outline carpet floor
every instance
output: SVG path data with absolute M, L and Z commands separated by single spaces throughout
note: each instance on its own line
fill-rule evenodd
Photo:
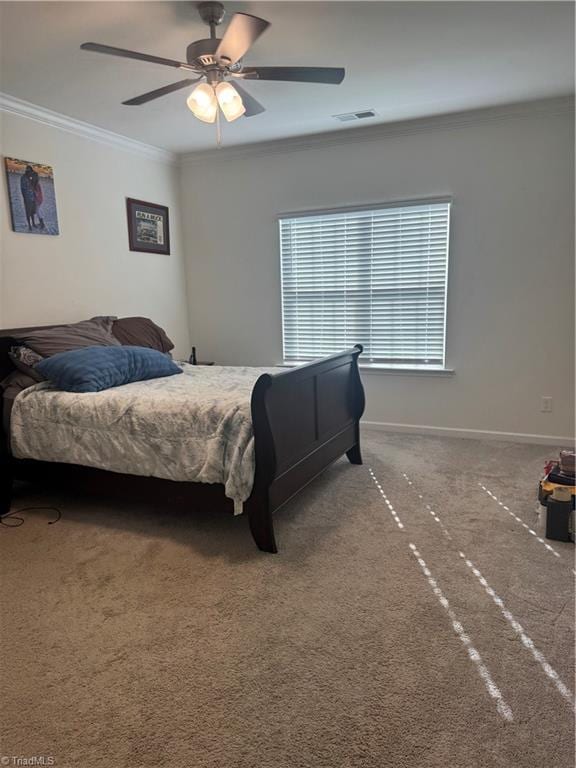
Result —
M 365 431 L 363 467 L 339 461 L 276 517 L 280 554 L 266 556 L 255 549 L 244 519 L 211 515 L 209 510 L 179 510 L 20 490 L 15 505 L 55 504 L 63 518 L 51 526 L 52 512 L 23 512 L 23 526 L 0 529 L 2 563 L 0 671 L 3 691 L 1 765 L 17 765 L 12 758 L 51 757 L 56 768 L 124 768 L 158 766 L 172 768 L 572 768 L 574 764 L 574 545 L 544 539 L 535 495 L 544 459 L 557 450 L 510 443 L 397 435 Z

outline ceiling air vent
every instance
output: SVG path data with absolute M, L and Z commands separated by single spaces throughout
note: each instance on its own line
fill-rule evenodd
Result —
M 348 122 L 360 120 L 375 117 L 377 113 L 372 109 L 355 112 L 347 113 L 332 116 L 336 119 L 341 122 Z

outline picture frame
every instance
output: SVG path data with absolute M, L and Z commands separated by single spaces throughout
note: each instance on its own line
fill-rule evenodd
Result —
M 13 232 L 26 234 L 56 236 L 60 235 L 59 229 L 53 170 L 51 165 L 8 157 L 4 157 L 4 162 L 12 228 Z
M 129 242 L 129 247 L 131 251 L 169 255 L 170 251 L 169 216 L 169 208 L 165 206 L 132 198 L 126 198 Z

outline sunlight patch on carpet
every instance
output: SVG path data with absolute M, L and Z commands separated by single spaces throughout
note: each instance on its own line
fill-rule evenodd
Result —
M 491 698 L 495 700 L 497 711 L 505 721 L 513 722 L 513 714 L 511 709 L 504 699 L 500 690 L 494 681 L 479 652 L 473 645 L 469 636 L 451 607 L 448 600 L 440 588 L 436 580 L 415 545 L 411 542 L 409 546 L 427 580 L 438 600 L 447 613 L 456 634 L 466 649 L 469 658 L 474 664 Z M 370 475 L 387 506 L 389 511 L 399 528 L 404 529 L 404 525 L 371 468 L 368 468 Z M 433 513 L 438 523 L 444 528 L 439 518 Z M 411 486 L 412 481 L 407 480 Z
M 435 595 L 450 619 L 454 630 L 459 639 L 466 648 L 468 656 L 475 666 L 489 694 L 496 702 L 496 708 L 499 714 L 507 721 L 513 721 L 513 714 L 511 708 L 506 702 L 500 690 L 494 681 L 479 652 L 473 645 L 470 638 L 465 629 L 450 606 L 449 602 L 442 591 L 416 546 L 411 542 L 409 546 L 411 550 Z
M 469 569 L 483 587 L 486 593 L 498 608 L 506 620 L 520 639 L 524 647 L 531 652 L 534 659 L 539 663 L 547 677 L 551 680 L 564 699 L 569 702 L 572 707 L 574 707 L 574 697 L 571 691 L 561 680 L 558 674 L 548 662 L 542 653 L 536 647 L 533 641 L 526 633 L 522 626 L 507 608 L 504 602 L 493 589 L 476 566 L 471 562 L 461 550 L 459 554 L 466 564 Z
M 382 487 L 375 476 L 371 468 L 369 468 L 369 471 L 373 480 L 376 485 L 386 504 L 391 515 L 400 529 L 404 529 L 404 526 L 390 501 L 386 495 Z
M 476 578 L 520 639 L 524 647 L 531 652 L 533 657 L 541 667 L 546 675 L 553 683 L 564 699 L 574 708 L 574 696 L 568 687 L 561 681 L 559 676 L 543 655 L 536 647 L 521 625 L 506 607 L 503 600 L 497 594 L 479 570 L 461 550 L 457 553 L 465 563 L 469 570 Z M 434 517 L 440 524 L 443 530 L 452 540 L 448 531 L 438 516 L 433 512 Z M 410 486 L 414 485 L 406 473 L 401 473 Z M 491 492 L 487 491 L 501 506 L 508 510 Z M 426 509 L 431 511 L 430 505 L 426 503 Z M 417 493 L 419 499 L 423 500 L 422 494 Z M 483 490 L 487 490 L 483 485 L 479 484 Z
M 480 482 L 478 482 L 478 486 L 503 509 L 517 522 L 534 537 L 541 544 L 549 551 L 553 553 L 556 558 L 561 558 L 561 556 L 554 547 L 553 547 L 541 537 L 532 529 L 506 505 L 494 494 L 485 486 Z

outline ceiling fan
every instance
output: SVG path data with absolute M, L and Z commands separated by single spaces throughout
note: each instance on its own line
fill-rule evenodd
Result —
M 124 105 L 133 106 L 141 105 L 199 82 L 187 98 L 187 105 L 194 115 L 203 122 L 212 123 L 219 121 L 220 109 L 229 123 L 242 115 L 249 117 L 265 112 L 265 108 L 237 82 L 259 80 L 335 84 L 341 84 L 346 72 L 343 68 L 325 67 L 300 67 L 286 66 L 256 67 L 244 66 L 242 59 L 256 41 L 269 28 L 270 23 L 256 16 L 240 13 L 233 15 L 222 38 L 216 38 L 216 28 L 223 20 L 225 13 L 224 6 L 219 2 L 200 2 L 197 7 L 201 18 L 210 28 L 210 38 L 191 42 L 186 51 L 186 62 L 179 61 L 91 42 L 82 43 L 81 49 L 168 66 L 198 76 L 194 78 L 187 78 L 143 94 L 123 102 Z

